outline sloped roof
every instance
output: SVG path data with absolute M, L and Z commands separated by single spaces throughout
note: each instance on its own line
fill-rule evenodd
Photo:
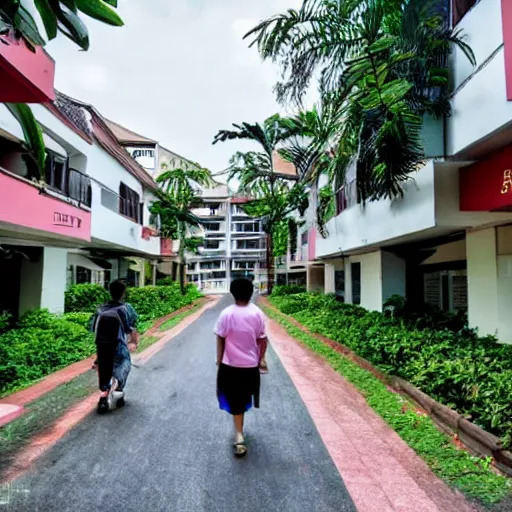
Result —
M 130 173 L 148 188 L 155 191 L 159 189 L 157 184 L 141 165 L 136 162 L 121 144 L 114 133 L 109 127 L 104 117 L 91 105 L 87 104 L 56 91 L 56 100 L 53 102 L 51 110 L 56 109 L 59 115 L 63 116 L 77 129 L 82 131 L 87 127 L 88 132 L 97 143 L 100 146 L 114 158 Z M 90 125 L 87 117 L 88 113 L 90 116 Z
M 128 129 L 113 121 L 104 118 L 107 125 L 121 144 L 127 144 L 125 145 L 136 144 L 151 144 L 149 145 L 157 144 L 157 141 L 150 139 Z
M 279 175 L 285 177 L 292 179 L 298 179 L 298 175 L 295 166 L 291 163 L 285 160 L 281 157 L 277 151 L 273 153 L 273 162 L 274 172 Z

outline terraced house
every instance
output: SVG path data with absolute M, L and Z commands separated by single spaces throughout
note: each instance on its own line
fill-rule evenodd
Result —
M 157 184 L 120 144 L 104 118 L 92 107 L 53 90 L 53 62 L 40 48 L 33 53 L 21 43 L 16 45 L 0 44 L 0 69 L 3 82 L 0 101 L 33 102 L 33 111 L 43 130 L 46 153 L 45 174 L 39 177 L 27 163 L 27 151 L 21 126 L 4 105 L 0 103 L 0 277 L 3 292 L 0 301 L 0 311 L 6 310 L 16 316 L 29 309 L 43 307 L 55 312 L 64 311 L 64 290 L 72 283 L 95 282 L 103 284 L 114 278 L 122 278 L 135 285 L 144 282 L 144 273 L 133 258 L 157 262 L 161 260 L 161 242 L 156 230 L 158 221 L 150 216 L 149 206 L 153 199 Z
M 467 310 L 470 326 L 478 328 L 481 334 L 497 334 L 502 341 L 512 342 L 512 325 L 509 320 L 512 297 L 512 4 L 509 0 L 452 0 L 451 5 L 451 22 L 462 29 L 478 63 L 474 68 L 457 49 L 451 62 L 453 79 L 452 116 L 440 121 L 425 120 L 424 140 L 429 160 L 405 186 L 403 199 L 375 201 L 362 205 L 358 200 L 355 184 L 355 168 L 347 173 L 345 183 L 336 193 L 336 215 L 327 224 L 328 235 L 324 238 L 316 231 L 311 208 L 308 223 L 300 229 L 297 238 L 297 252 L 288 255 L 287 265 L 280 272 L 292 277 L 298 273 L 309 288 L 335 292 L 349 303 L 360 304 L 368 309 L 381 310 L 387 299 L 396 294 L 407 297 L 412 302 L 432 304 L 446 310 Z

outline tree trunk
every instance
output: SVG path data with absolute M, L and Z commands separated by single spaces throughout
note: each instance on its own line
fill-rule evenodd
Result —
M 273 242 L 271 234 L 267 234 L 267 247 L 266 251 L 267 273 L 267 292 L 269 296 L 272 292 L 274 280 L 274 268 L 273 261 L 274 263 L 273 252 Z
M 186 261 L 185 258 L 185 237 L 182 229 L 180 229 L 180 235 L 179 258 L 179 277 L 180 287 L 182 295 L 186 295 L 185 272 Z

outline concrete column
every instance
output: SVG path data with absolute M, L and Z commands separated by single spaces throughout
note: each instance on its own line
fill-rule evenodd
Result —
M 335 293 L 335 265 L 326 263 L 324 267 L 324 286 L 326 294 Z
M 499 305 L 498 300 L 499 292 L 497 258 L 497 244 L 495 227 L 467 233 L 466 243 L 468 284 L 468 318 L 470 327 L 478 329 L 480 335 L 493 335 L 497 333 L 498 327 Z M 510 307 L 507 314 L 510 316 Z M 507 299 L 503 294 L 502 298 Z
M 59 248 L 43 248 L 39 260 L 34 262 L 25 260 L 22 264 L 21 272 L 20 315 L 31 309 L 46 308 L 54 313 L 60 313 L 64 312 L 64 297 L 66 286 L 67 250 Z

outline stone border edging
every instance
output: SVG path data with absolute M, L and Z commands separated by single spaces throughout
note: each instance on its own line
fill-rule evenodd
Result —
M 493 457 L 495 467 L 507 475 L 512 477 L 512 453 L 502 448 L 500 439 L 467 420 L 457 412 L 433 399 L 407 381 L 399 377 L 387 375 L 379 370 L 370 363 L 345 346 L 321 335 L 312 332 L 291 316 L 283 313 L 272 304 L 267 297 L 259 297 L 261 302 L 274 311 L 284 316 L 289 322 L 348 358 L 364 369 L 371 373 L 394 391 L 402 394 L 408 397 L 430 417 L 441 431 L 453 437 L 471 453 L 480 457 Z

